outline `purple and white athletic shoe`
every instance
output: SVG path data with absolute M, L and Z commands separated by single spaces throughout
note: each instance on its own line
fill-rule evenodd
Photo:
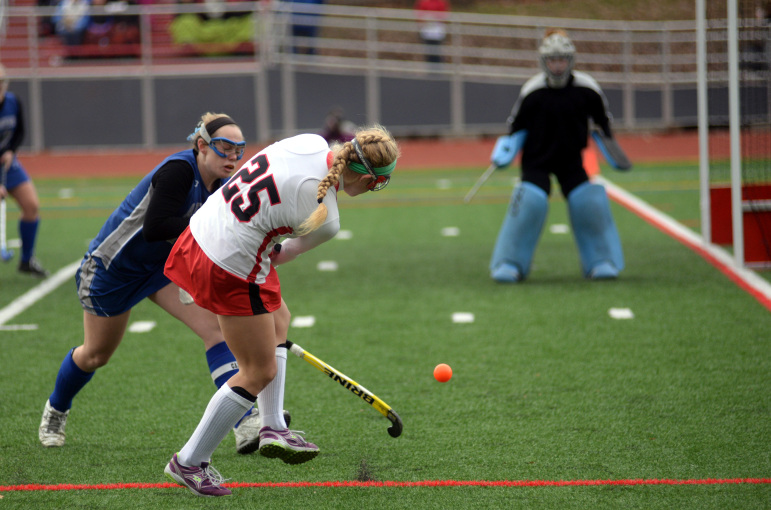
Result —
M 288 429 L 276 430 L 266 426 L 260 430 L 260 436 L 259 451 L 261 455 L 270 458 L 279 458 L 284 462 L 290 464 L 298 464 L 306 462 L 312 459 L 318 455 L 319 449 L 315 444 L 308 442 L 300 435 L 305 432 L 297 431 L 293 431 Z
M 179 464 L 176 452 L 170 461 L 167 465 L 164 471 L 167 477 L 174 482 L 187 487 L 194 495 L 205 497 L 214 497 L 231 495 L 231 491 L 221 485 L 225 480 L 218 471 L 205 462 L 199 467 L 187 467 Z

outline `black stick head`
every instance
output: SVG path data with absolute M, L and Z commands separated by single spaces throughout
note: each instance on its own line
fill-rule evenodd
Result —
M 403 429 L 403 425 L 401 419 L 396 412 L 391 409 L 389 409 L 387 418 L 392 422 L 392 426 L 388 428 L 388 432 L 390 436 L 396 438 L 400 436 Z

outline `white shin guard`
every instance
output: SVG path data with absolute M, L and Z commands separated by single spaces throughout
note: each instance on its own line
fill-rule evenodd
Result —
M 284 347 L 277 347 L 276 352 L 277 372 L 274 378 L 258 395 L 258 407 L 262 426 L 267 426 L 278 430 L 288 428 L 283 415 L 284 390 L 286 374 L 287 349 Z
M 246 412 L 253 406 L 252 402 L 234 392 L 226 383 L 221 386 L 211 399 L 201 420 L 190 438 L 178 455 L 178 459 L 181 464 L 187 466 L 199 466 L 204 462 L 210 462 L 212 454 L 225 437 Z

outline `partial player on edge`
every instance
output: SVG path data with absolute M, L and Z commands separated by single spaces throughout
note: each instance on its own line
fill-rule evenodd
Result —
M 40 222 L 39 209 L 39 199 L 35 186 L 17 156 L 17 151 L 21 144 L 26 131 L 22 103 L 18 97 L 8 90 L 10 81 L 4 66 L 0 63 L 0 201 L 0 213 L 2 224 L 0 255 L 5 263 L 13 258 L 13 251 L 8 248 L 6 241 L 6 201 L 8 194 L 17 202 L 20 212 L 18 227 L 21 244 L 18 272 L 43 279 L 49 275 L 34 255 Z

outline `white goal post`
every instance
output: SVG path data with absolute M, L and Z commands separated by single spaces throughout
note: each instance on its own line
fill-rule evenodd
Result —
M 739 65 L 740 64 L 738 18 L 738 0 L 727 0 L 725 13 L 727 22 L 726 31 L 728 103 L 728 127 L 730 158 L 730 174 L 731 222 L 733 257 L 737 266 L 746 266 L 745 253 L 745 236 L 743 218 L 746 204 L 742 204 L 742 176 L 740 80 Z M 701 232 L 705 243 L 711 243 L 715 241 L 712 230 L 715 219 L 712 214 L 710 184 L 710 171 L 711 167 L 709 145 L 710 114 L 709 101 L 709 66 L 707 46 L 707 11 L 706 0 L 696 0 L 697 40 L 697 72 L 699 155 Z

